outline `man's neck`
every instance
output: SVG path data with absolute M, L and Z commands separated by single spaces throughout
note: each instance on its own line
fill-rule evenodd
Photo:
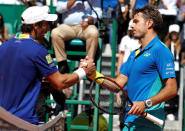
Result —
M 144 37 L 139 40 L 142 46 L 142 50 L 143 49 L 157 36 L 157 33 L 153 32 L 148 32 Z

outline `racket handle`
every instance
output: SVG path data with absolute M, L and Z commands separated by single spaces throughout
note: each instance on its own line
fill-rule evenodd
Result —
M 144 112 L 142 115 L 142 116 L 151 121 L 161 126 L 163 126 L 164 122 L 164 121 L 148 113 Z

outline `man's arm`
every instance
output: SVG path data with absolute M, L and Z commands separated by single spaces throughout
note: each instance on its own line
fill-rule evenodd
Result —
M 120 87 L 116 86 L 115 84 L 110 81 L 106 79 L 99 85 L 101 85 L 105 87 L 111 91 L 114 92 L 119 92 L 120 91 Z M 127 76 L 123 75 L 124 74 L 119 74 L 117 78 L 113 80 L 115 80 L 115 82 L 116 82 L 122 87 L 124 87 L 126 84 L 128 79 Z
M 47 76 L 46 77 L 53 86 L 55 88 L 58 90 L 61 90 L 69 87 L 75 84 L 79 81 L 79 78 L 77 74 L 76 73 L 70 74 L 62 74 L 58 71 L 54 73 Z
M 176 79 L 174 78 L 169 78 L 165 80 L 165 86 L 157 95 L 152 97 L 153 98 L 150 98 L 152 102 L 152 106 L 158 104 L 162 102 L 167 101 L 176 96 L 177 94 L 177 86 Z
M 70 87 L 75 84 L 78 83 L 81 78 L 79 77 L 85 77 L 81 74 L 84 74 L 85 71 L 86 76 L 88 76 L 92 74 L 96 69 L 95 66 L 95 62 L 94 64 L 92 59 L 88 61 L 86 61 L 87 65 L 86 67 L 82 67 L 81 65 L 81 68 L 80 68 L 76 71 L 71 74 L 62 74 L 58 71 L 54 73 L 47 76 L 46 77 L 49 81 L 54 87 L 55 88 L 58 90 L 66 89 L 66 88 Z M 79 70 L 80 69 L 82 70 Z
M 152 102 L 152 106 L 153 106 L 160 103 L 164 102 L 176 96 L 177 94 L 177 86 L 176 79 L 174 78 L 169 78 L 165 80 L 165 87 L 156 95 L 150 98 L 150 99 Z M 134 105 L 133 105 L 131 109 L 128 113 L 129 114 L 139 115 L 144 112 L 145 108 L 146 110 L 145 103 L 144 101 L 136 101 L 138 102 L 133 102 Z
M 69 0 L 67 4 L 67 9 L 69 9 L 73 6 L 76 1 L 77 0 Z
M 135 6 L 136 2 L 136 0 L 131 0 L 130 10 L 129 11 L 129 16 L 131 20 L 133 18 L 132 14 L 134 14 L 132 12 Z
M 62 1 L 58 1 L 57 4 L 56 10 L 58 13 L 62 13 L 66 12 L 73 6 L 76 1 L 76 0 L 63 1 L 63 0 Z

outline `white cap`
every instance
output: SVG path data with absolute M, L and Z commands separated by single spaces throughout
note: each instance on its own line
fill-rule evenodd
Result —
M 32 24 L 42 21 L 54 21 L 56 20 L 58 16 L 55 14 L 48 14 L 49 12 L 49 7 L 47 6 L 33 6 L 28 8 L 22 13 L 21 17 L 22 21 L 22 24 Z
M 129 22 L 128 30 L 132 30 L 131 26 L 133 22 L 133 20 L 132 18 Z
M 169 26 L 169 33 L 174 32 L 175 32 L 179 33 L 180 29 L 180 26 L 176 24 L 173 24 Z

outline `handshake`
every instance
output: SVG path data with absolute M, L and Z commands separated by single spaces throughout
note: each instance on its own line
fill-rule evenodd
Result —
M 87 77 L 91 75 L 92 75 L 92 73 L 96 71 L 96 67 L 94 62 L 93 59 L 89 59 L 87 55 L 85 58 L 86 59 L 81 59 L 80 62 L 79 68 L 83 68 L 86 73 L 86 75 Z
M 85 58 L 86 59 L 81 59 L 80 61 L 79 68 L 73 73 L 76 73 L 78 76 L 80 81 L 81 80 L 86 76 L 88 77 L 91 76 L 95 71 L 96 73 L 96 67 L 94 62 L 93 59 L 89 59 L 87 55 Z

